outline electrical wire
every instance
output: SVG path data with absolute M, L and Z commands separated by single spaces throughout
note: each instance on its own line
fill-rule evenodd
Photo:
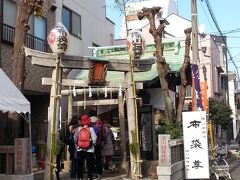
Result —
M 200 3 L 206 17 L 210 26 L 214 33 L 214 29 L 211 22 L 210 21 L 210 20 L 207 14 L 203 5 L 202 1 L 199 1 L 202 3 Z
M 221 30 L 219 26 L 219 24 L 218 24 L 212 9 L 210 4 L 208 0 L 205 0 L 208 10 L 215 25 L 225 45 L 226 45 L 226 40 L 225 39 Z M 228 47 L 226 46 L 226 49 L 230 58 L 230 59 L 232 62 L 237 71 L 236 70 L 237 74 L 238 81 L 240 80 L 239 75 L 238 68 L 235 62 L 234 61 L 230 51 Z

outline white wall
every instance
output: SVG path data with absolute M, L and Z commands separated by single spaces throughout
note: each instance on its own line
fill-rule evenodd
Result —
M 67 54 L 71 55 L 82 56 L 92 56 L 92 51 L 88 47 L 92 46 L 92 43 L 102 46 L 113 45 L 114 31 L 114 24 L 106 18 L 105 9 L 105 0 L 63 0 L 64 6 L 73 11 L 81 16 L 81 32 L 82 40 L 70 34 L 70 45 Z M 56 2 L 57 7 L 56 12 L 56 25 L 62 18 L 62 1 L 58 0 Z M 66 97 L 62 99 L 62 119 L 66 120 L 67 108 L 67 99 Z M 68 76 L 68 78 L 74 78 L 81 70 L 72 70 Z
M 229 104 L 232 110 L 232 116 L 231 116 L 233 119 L 233 135 L 234 139 L 236 138 L 237 134 L 237 120 L 236 122 L 237 118 L 236 117 L 237 115 L 235 103 L 235 81 L 236 80 L 232 79 L 231 80 L 230 79 L 228 83 L 229 87 Z
M 71 35 L 70 44 L 69 50 L 68 50 L 67 54 L 83 56 L 87 56 L 92 55 L 91 49 L 87 48 L 93 44 L 94 42 L 100 46 L 108 45 L 112 45 L 111 43 L 114 36 L 114 24 L 107 20 L 105 14 L 105 4 L 104 0 L 87 0 L 89 1 L 81 0 L 64 0 L 64 5 L 81 16 L 81 30 L 82 40 L 76 37 Z M 62 12 L 61 1 L 56 1 L 58 7 L 56 11 L 56 23 L 61 20 L 62 16 Z
M 148 88 L 150 89 L 145 89 L 150 95 L 150 103 L 155 109 L 159 109 L 163 110 L 165 109 L 165 105 L 162 89 L 160 88 Z M 169 91 L 170 97 L 173 102 L 174 108 L 175 106 L 175 92 L 171 91 L 170 89 Z
M 186 28 L 190 28 L 191 26 L 191 21 L 190 21 L 175 14 L 173 14 L 169 15 L 166 19 L 169 23 L 170 24 L 166 26 L 165 29 L 166 32 L 172 34 L 177 37 L 185 37 L 185 35 L 184 31 Z
M 144 1 L 131 3 L 127 3 L 126 6 L 126 14 L 127 14 L 134 11 L 136 12 L 141 10 L 144 7 L 150 8 L 156 6 L 163 8 L 163 13 L 162 17 L 165 18 L 169 15 L 173 13 L 178 14 L 177 7 L 174 1 L 172 0 L 151 0 L 149 1 Z M 142 20 L 136 20 L 128 21 L 128 29 L 141 29 L 149 23 L 148 19 L 144 19 Z M 123 17 L 121 29 L 119 35 L 120 38 L 126 38 L 126 31 L 125 20 Z

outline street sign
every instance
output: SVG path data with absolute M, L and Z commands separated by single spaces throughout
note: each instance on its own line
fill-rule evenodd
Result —
M 184 145 L 185 165 L 185 169 L 186 179 L 208 179 L 209 177 L 209 167 L 208 146 L 207 126 L 206 117 L 206 112 L 204 111 L 194 111 L 192 112 L 184 112 L 182 113 L 183 119 L 183 125 Z

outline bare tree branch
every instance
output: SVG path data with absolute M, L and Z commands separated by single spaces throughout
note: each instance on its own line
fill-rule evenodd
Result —
M 163 49 L 162 38 L 164 29 L 166 25 L 164 21 L 160 21 L 160 25 L 156 29 L 155 19 L 155 15 L 159 15 L 160 7 L 153 7 L 151 8 L 143 8 L 141 12 L 138 13 L 138 17 L 140 20 L 146 17 L 149 20 L 150 26 L 149 32 L 151 33 L 154 39 L 154 41 L 156 45 L 156 50 L 153 55 L 157 58 L 157 59 L 156 63 L 162 90 L 165 102 L 165 112 L 166 120 L 167 122 L 171 122 L 173 121 L 174 109 L 172 100 L 171 100 L 168 88 L 168 81 L 166 78 L 168 74 L 169 70 L 169 67 L 165 60 L 163 56 Z
M 186 34 L 185 45 L 185 52 L 184 61 L 181 67 L 180 74 L 181 78 L 181 82 L 179 96 L 179 100 L 177 108 L 176 119 L 179 123 L 181 121 L 182 113 L 183 108 L 186 94 L 187 80 L 186 72 L 187 68 L 190 64 L 190 59 L 189 52 L 190 54 L 191 37 L 192 28 L 187 28 L 189 29 L 185 29 L 184 33 Z

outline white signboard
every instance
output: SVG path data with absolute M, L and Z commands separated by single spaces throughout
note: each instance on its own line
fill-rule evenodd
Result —
M 184 145 L 185 165 L 185 169 L 186 179 L 208 179 L 209 177 L 209 172 L 208 141 L 206 115 L 206 111 L 196 111 L 194 112 L 184 112 L 182 113 L 183 121 L 183 125 Z

